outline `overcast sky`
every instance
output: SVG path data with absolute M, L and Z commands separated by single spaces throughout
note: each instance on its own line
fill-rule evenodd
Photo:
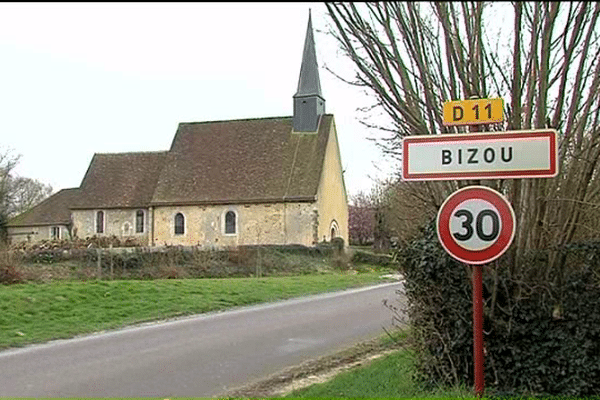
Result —
M 344 83 L 322 68 L 324 64 L 348 77 L 352 77 L 352 65 L 342 57 L 334 40 L 324 33 L 328 19 L 324 3 L 0 3 L 0 148 L 21 156 L 16 174 L 51 184 L 54 190 L 79 186 L 94 153 L 168 150 L 179 122 L 190 122 L 286 116 L 292 115 L 292 98 L 297 85 L 309 11 L 311 7 L 322 89 L 328 112 L 335 116 L 348 195 L 370 190 L 374 178 L 385 178 L 393 167 L 368 138 L 378 134 L 360 125 L 357 108 L 369 105 L 369 99 L 358 90 Z

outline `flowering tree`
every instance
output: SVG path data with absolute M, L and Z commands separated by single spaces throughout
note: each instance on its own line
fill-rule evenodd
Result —
M 375 207 L 369 196 L 362 192 L 360 192 L 356 195 L 351 197 L 351 203 L 349 206 L 349 238 L 350 244 L 359 245 L 369 245 L 373 243 L 374 236 Z

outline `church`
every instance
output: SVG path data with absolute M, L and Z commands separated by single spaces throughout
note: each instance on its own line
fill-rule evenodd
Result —
M 10 242 L 109 236 L 134 239 L 143 246 L 179 245 L 213 247 L 266 244 L 283 245 L 290 244 L 310 246 L 339 237 L 348 243 L 348 205 L 334 115 L 327 114 L 320 83 L 311 18 L 309 14 L 297 91 L 293 96 L 293 116 L 204 122 L 180 123 L 169 150 L 153 152 L 104 153 L 94 155 L 79 187 L 61 190 L 33 208 L 7 222 Z

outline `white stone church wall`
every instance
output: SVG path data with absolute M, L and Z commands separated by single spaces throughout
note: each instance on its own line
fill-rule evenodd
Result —
M 244 245 L 267 244 L 281 245 L 286 244 L 299 244 L 309 246 L 315 245 L 316 233 L 316 209 L 314 203 L 274 203 L 270 204 L 250 204 L 195 206 L 163 206 L 154 208 L 154 246 L 173 245 L 197 245 L 209 247 L 223 247 Z M 233 211 L 236 215 L 236 231 L 233 235 L 225 233 L 225 216 L 228 211 Z M 175 234 L 175 217 L 176 213 L 181 213 L 185 220 L 184 234 Z
M 74 233 L 77 237 L 82 238 L 97 236 L 116 236 L 120 238 L 134 238 L 144 245 L 148 245 L 150 222 L 148 209 L 142 209 L 144 212 L 144 231 L 141 233 L 136 233 L 136 214 L 139 209 L 101 209 L 96 210 L 72 210 L 72 216 L 74 227 Z M 96 216 L 98 211 L 104 211 L 104 233 L 96 233 Z

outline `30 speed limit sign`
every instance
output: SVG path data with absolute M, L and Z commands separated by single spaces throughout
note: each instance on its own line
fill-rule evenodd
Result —
M 460 261 L 470 264 L 484 264 L 492 261 L 501 256 L 508 248 L 512 242 L 515 232 L 515 215 L 510 203 L 499 193 L 489 188 L 482 186 L 471 186 L 457 191 L 448 197 L 442 205 L 437 215 L 437 231 L 439 240 L 447 252 L 453 257 Z

